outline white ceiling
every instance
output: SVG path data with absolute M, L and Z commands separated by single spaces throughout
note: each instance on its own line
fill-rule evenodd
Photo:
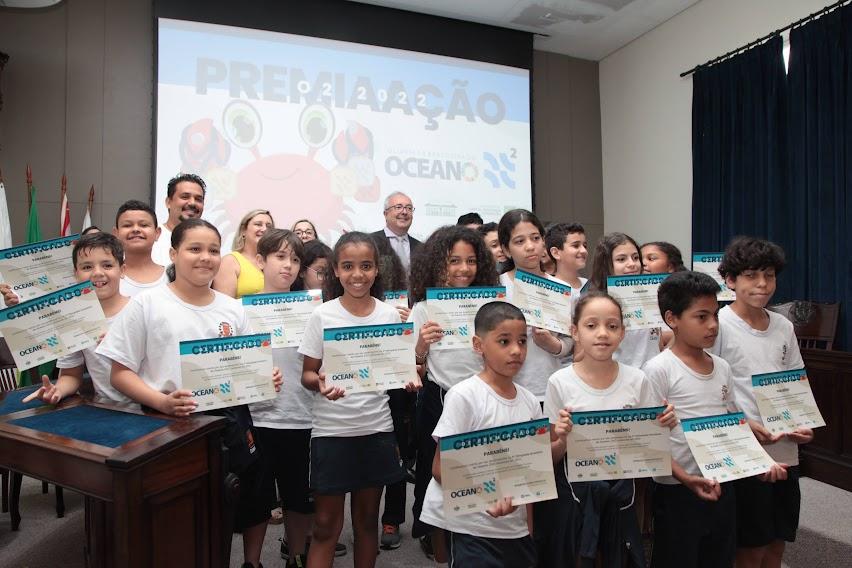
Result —
M 600 60 L 694 4 L 700 0 L 350 0 L 371 4 L 543 34 L 550 37 L 536 36 L 534 43 L 535 49 L 560 53 L 589 60 Z

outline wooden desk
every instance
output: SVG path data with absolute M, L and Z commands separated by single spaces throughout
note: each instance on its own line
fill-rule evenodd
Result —
M 86 565 L 95 568 L 110 566 L 121 567 L 176 566 L 218 567 L 228 565 L 223 555 L 221 432 L 226 420 L 217 417 L 199 416 L 188 419 L 176 419 L 159 415 L 148 415 L 130 408 L 87 402 L 75 397 L 55 407 L 43 406 L 0 416 L 0 466 L 80 492 L 86 496 Z M 128 423 L 155 430 L 112 447 L 52 433 L 31 422 L 15 423 L 35 417 L 42 421 L 53 418 L 55 423 L 69 424 L 76 417 L 95 417 L 102 430 Z M 82 433 L 90 428 L 90 424 L 80 424 Z

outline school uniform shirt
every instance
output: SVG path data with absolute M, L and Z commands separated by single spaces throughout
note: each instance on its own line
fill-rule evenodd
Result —
M 214 290 L 213 302 L 204 306 L 197 306 L 186 303 L 176 296 L 168 285 L 162 285 L 134 297 L 116 317 L 96 353 L 124 365 L 136 373 L 149 386 L 155 390 L 166 393 L 182 388 L 179 343 L 183 341 L 252 334 L 252 330 L 245 312 L 239 301 Z
M 312 411 L 314 400 L 314 393 L 305 388 L 301 382 L 303 363 L 303 356 L 298 353 L 298 348 L 294 347 L 273 348 L 273 364 L 281 370 L 283 381 L 281 389 L 274 400 L 255 403 L 249 406 L 255 426 L 259 427 L 279 429 L 310 429 L 312 425 Z
M 648 383 L 644 372 L 637 368 L 618 363 L 618 375 L 607 389 L 596 389 L 586 383 L 576 372 L 573 365 L 558 371 L 549 378 L 543 411 L 553 425 L 559 420 L 559 411 L 567 407 L 571 408 L 572 412 L 579 412 L 636 408 L 659 405 L 661 401 L 656 403 L 652 401 Z
M 429 380 L 435 383 L 444 390 L 448 390 L 460 382 L 483 369 L 483 358 L 473 350 L 472 344 L 465 348 L 446 350 L 438 350 L 433 343 L 428 353 L 427 362 Z M 429 319 L 425 300 L 415 304 L 408 319 L 414 324 L 415 343 L 418 339 L 421 328 Z
M 636 329 L 626 330 L 624 338 L 613 355 L 613 359 L 621 363 L 634 367 L 640 368 L 648 361 L 660 353 L 660 348 L 661 328 L 647 328 L 645 329 Z
M 167 284 L 169 281 L 164 269 L 162 276 L 155 281 L 147 283 L 138 282 L 125 275 L 120 279 L 119 284 L 120 294 L 132 298 L 141 293 L 152 289 L 163 284 Z
M 352 437 L 394 431 L 386 390 L 377 392 L 348 393 L 340 399 L 332 401 L 321 395 L 316 395 L 314 399 L 312 428 L 312 437 Z M 363 317 L 354 316 L 343 307 L 338 297 L 317 307 L 308 320 L 302 342 L 298 350 L 299 354 L 319 360 L 323 359 L 323 330 L 330 328 L 392 324 L 401 323 L 399 314 L 394 307 L 379 300 L 375 300 L 375 307 L 372 313 Z
M 111 376 L 112 360 L 96 352 L 97 345 L 60 357 L 55 364 L 58 369 L 70 369 L 85 365 L 91 377 L 96 395 L 99 400 L 123 403 L 131 400 L 113 387 L 110 380 Z M 117 316 L 105 318 L 109 327 Z
M 737 402 L 748 418 L 760 422 L 760 416 L 751 382 L 752 375 L 804 368 L 804 363 L 800 352 L 792 323 L 781 315 L 770 311 L 765 312 L 769 315 L 769 325 L 765 331 L 756 330 L 734 312 L 728 305 L 719 311 L 719 330 L 716 342 L 710 351 L 724 359 L 730 364 L 734 380 L 734 386 Z M 794 465 L 799 465 L 798 444 L 784 437 L 774 444 L 763 446 L 776 462 Z
M 532 392 L 539 400 L 543 400 L 545 395 L 548 377 L 562 366 L 560 358 L 538 346 L 533 339 L 532 326 L 527 326 L 527 355 L 524 363 L 513 381 Z M 500 279 L 500 285 L 506 287 L 506 300 L 511 302 L 513 296 L 514 280 L 507 274 L 501 274 Z M 570 338 L 560 337 L 561 341 L 570 347 Z
M 642 370 L 646 373 L 652 399 L 665 400 L 674 406 L 676 415 L 679 420 L 725 414 L 738 411 L 734 389 L 734 382 L 730 367 L 726 361 L 711 354 L 713 369 L 709 374 L 699 374 L 691 369 L 669 350 L 665 350 L 646 363 Z M 670 432 L 672 457 L 690 475 L 701 475 L 699 467 L 692 455 L 682 429 L 682 424 L 677 424 Z M 672 475 L 653 478 L 659 483 L 670 485 L 679 483 Z
M 432 435 L 438 444 L 443 437 L 538 419 L 543 416 L 539 402 L 533 393 L 516 383 L 516 397 L 510 400 L 499 395 L 476 374 L 450 389 L 445 398 L 443 413 Z M 526 507 L 522 505 L 509 515 L 495 519 L 484 511 L 453 517 L 445 517 L 443 509 L 443 493 L 440 483 L 433 478 L 427 488 L 420 520 L 430 525 L 455 532 L 479 537 L 509 539 L 523 538 L 528 535 Z

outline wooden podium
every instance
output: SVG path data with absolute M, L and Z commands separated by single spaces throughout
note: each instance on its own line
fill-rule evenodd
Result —
M 0 466 L 77 491 L 85 495 L 87 566 L 94 567 L 227 566 L 223 528 L 223 482 L 221 436 L 226 421 L 220 417 L 199 416 L 183 419 L 145 413 L 128 407 L 88 402 L 78 398 L 69 399 L 56 407 L 40 405 L 26 409 L 19 401 L 32 388 L 6 393 L 0 400 Z

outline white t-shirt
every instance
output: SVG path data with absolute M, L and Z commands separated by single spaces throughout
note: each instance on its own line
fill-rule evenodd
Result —
M 580 412 L 658 406 L 663 401 L 653 401 L 650 395 L 648 383 L 644 373 L 639 369 L 619 364 L 617 377 L 607 389 L 596 389 L 584 382 L 575 371 L 573 365 L 558 371 L 549 378 L 543 411 L 553 425 L 558 421 L 560 410 L 567 407 Z
M 132 298 L 141 293 L 163 284 L 168 284 L 168 278 L 164 270 L 159 279 L 149 283 L 144 283 L 138 282 L 125 275 L 120 279 L 120 293 L 125 296 Z
M 517 391 L 515 398 L 510 400 L 500 396 L 478 376 L 474 375 L 453 387 L 445 396 L 443 413 L 432 435 L 438 444 L 443 437 L 512 424 L 541 418 L 542 414 L 538 399 L 529 391 L 516 383 Z M 430 482 L 425 495 L 420 519 L 427 524 L 454 532 L 489 538 L 513 539 L 528 536 L 526 507 L 522 505 L 509 515 L 495 519 L 484 511 L 456 517 L 445 518 L 443 510 L 443 495 L 440 483 L 433 478 Z
M 624 338 L 613 355 L 613 359 L 619 362 L 633 367 L 640 368 L 648 361 L 660 353 L 661 328 L 647 328 L 635 330 L 637 329 L 626 330 Z
M 472 345 L 464 349 L 438 350 L 432 345 L 428 353 L 427 362 L 429 380 L 436 383 L 444 390 L 448 390 L 461 381 L 482 370 L 483 366 L 482 357 L 473 350 Z M 422 326 L 429 319 L 425 300 L 415 304 L 409 317 L 409 321 L 413 322 L 414 326 L 415 341 L 417 341 Z
M 273 348 L 273 364 L 280 369 L 283 377 L 283 383 L 280 391 L 273 401 L 264 401 L 250 405 L 254 426 L 279 429 L 310 429 L 312 424 L 312 408 L 314 403 L 315 393 L 305 388 L 301 382 L 303 363 L 303 356 L 299 354 L 296 347 Z
M 544 400 L 548 377 L 562 366 L 562 362 L 559 357 L 539 347 L 534 341 L 533 337 L 532 326 L 527 326 L 527 355 L 524 363 L 514 380 L 517 384 L 523 386 L 537 396 L 539 400 Z M 511 303 L 514 287 L 514 281 L 506 272 L 500 276 L 500 285 L 506 287 L 506 299 Z M 572 344 L 570 338 L 560 337 L 560 340 L 570 348 Z
M 711 352 L 726 360 L 731 366 L 737 403 L 749 419 L 761 421 L 751 382 L 752 375 L 804 368 L 804 364 L 798 345 L 793 324 L 782 315 L 769 311 L 769 327 L 764 331 L 756 330 L 736 314 L 728 305 L 719 311 L 719 331 L 716 342 Z M 798 444 L 783 437 L 778 443 L 763 446 L 773 459 L 780 463 L 795 465 L 799 464 Z
M 214 300 L 206 306 L 195 306 L 184 302 L 176 296 L 168 285 L 154 287 L 148 292 L 134 297 L 116 317 L 96 353 L 123 364 L 140 376 L 146 384 L 156 391 L 167 393 L 182 388 L 179 344 L 182 341 L 251 334 L 252 330 L 245 312 L 239 301 L 214 290 Z
M 321 395 L 315 396 L 313 410 L 312 437 L 352 437 L 394 431 L 386 390 L 375 392 L 352 393 L 332 402 Z M 323 356 L 323 330 L 329 328 L 391 324 L 400 323 L 400 317 L 396 308 L 379 300 L 375 300 L 375 307 L 372 313 L 364 317 L 354 316 L 343 307 L 339 298 L 321 304 L 315 309 L 308 320 L 302 342 L 298 350 L 302 355 L 321 360 Z
M 651 398 L 658 400 L 666 400 L 674 406 L 678 420 L 718 415 L 737 411 L 733 377 L 728 362 L 712 354 L 713 370 L 710 374 L 699 374 L 691 369 L 669 350 L 665 350 L 646 363 L 643 369 L 649 383 Z M 699 467 L 692 455 L 680 424 L 671 429 L 670 437 L 673 459 L 690 475 L 701 475 Z M 670 485 L 680 483 L 672 476 L 654 477 L 657 482 Z
M 111 386 L 111 376 L 112 360 L 95 352 L 97 345 L 60 357 L 55 364 L 58 369 L 70 369 L 85 365 L 91 377 L 96 395 L 99 399 L 121 403 L 130 402 L 130 399 Z M 117 316 L 105 319 L 110 326 Z
M 160 225 L 161 233 L 159 237 L 154 243 L 151 253 L 152 260 L 156 263 L 166 267 L 172 264 L 169 253 L 171 246 L 171 239 L 172 231 L 168 229 L 165 225 Z

